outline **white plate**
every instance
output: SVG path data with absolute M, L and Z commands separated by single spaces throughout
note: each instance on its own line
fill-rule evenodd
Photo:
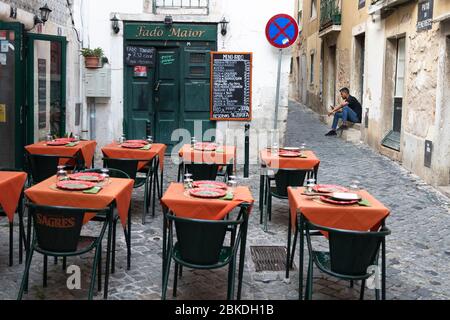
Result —
M 331 198 L 339 200 L 349 201 L 354 200 L 360 200 L 361 198 L 358 194 L 352 193 L 332 193 Z

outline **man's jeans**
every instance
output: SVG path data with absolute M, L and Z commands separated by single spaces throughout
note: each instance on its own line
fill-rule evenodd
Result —
M 357 115 L 352 109 L 347 106 L 342 109 L 342 112 L 339 112 L 335 113 L 332 127 L 333 131 L 337 129 L 338 122 L 340 118 L 344 121 L 343 122 L 349 121 L 354 123 L 358 123 L 360 121 Z

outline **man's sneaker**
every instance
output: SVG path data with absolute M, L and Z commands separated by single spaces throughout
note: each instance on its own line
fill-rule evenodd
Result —
M 337 134 L 335 130 L 331 130 L 326 134 L 324 135 L 326 136 L 336 136 Z

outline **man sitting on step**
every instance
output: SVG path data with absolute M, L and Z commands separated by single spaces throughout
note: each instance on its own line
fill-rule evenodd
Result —
M 341 104 L 335 107 L 331 106 L 329 107 L 332 109 L 328 114 L 328 116 L 334 115 L 332 130 L 327 133 L 326 136 L 332 136 L 337 135 L 336 130 L 343 130 L 347 129 L 347 121 L 355 123 L 361 123 L 362 107 L 359 101 L 354 97 L 349 94 L 349 89 L 344 87 L 340 91 L 341 96 L 343 100 Z M 339 128 L 337 128 L 339 119 L 342 119 L 343 123 Z

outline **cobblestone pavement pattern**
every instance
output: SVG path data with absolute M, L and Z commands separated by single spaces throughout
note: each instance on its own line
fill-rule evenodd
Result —
M 448 232 L 450 223 L 449 200 L 390 160 L 372 151 L 365 146 L 347 143 L 335 137 L 323 137 L 328 128 L 320 122 L 318 116 L 306 108 L 291 102 L 290 106 L 286 145 L 298 145 L 304 141 L 320 158 L 319 182 L 348 185 L 353 179 L 359 180 L 365 188 L 393 211 L 386 223 L 393 232 L 387 240 L 387 299 L 450 299 L 450 294 L 450 239 Z M 126 252 L 123 233 L 118 231 L 116 274 L 111 275 L 109 299 L 160 299 L 161 287 L 162 213 L 160 206 L 157 207 L 156 219 L 149 217 L 145 225 L 140 224 L 143 200 L 142 189 L 136 189 L 133 196 L 132 267 L 130 271 L 126 271 Z M 242 299 L 298 299 L 298 271 L 292 271 L 290 281 L 285 281 L 283 272 L 272 272 L 256 273 L 250 254 L 250 245 L 286 245 L 288 207 L 286 201 L 273 200 L 273 218 L 269 225 L 269 233 L 264 233 L 259 222 L 259 212 L 256 205 L 250 220 Z M 35 254 L 30 275 L 30 290 L 24 299 L 85 299 L 91 271 L 92 253 L 80 258 L 69 258 L 68 265 L 75 264 L 82 267 L 82 290 L 70 290 L 66 288 L 67 274 L 62 270 L 61 262 L 57 265 L 49 264 L 47 289 L 42 287 L 42 256 Z M 225 299 L 227 273 L 225 269 L 211 271 L 185 270 L 179 284 L 178 299 Z M 6 219 L 0 220 L 0 299 L 16 299 L 24 267 L 17 262 L 17 241 L 14 267 L 8 267 L 8 231 Z M 358 284 L 351 290 L 347 282 L 335 280 L 316 271 L 314 279 L 314 299 L 357 299 L 359 295 Z M 250 179 L 243 179 L 239 168 L 239 182 L 250 186 L 256 201 L 258 200 L 259 171 L 257 166 L 252 166 Z M 167 161 L 165 176 L 166 185 L 176 178 L 176 167 Z M 367 300 L 374 297 L 373 290 L 366 290 Z M 171 290 L 173 270 L 169 286 L 168 297 L 172 299 Z M 99 293 L 95 298 L 103 299 Z

